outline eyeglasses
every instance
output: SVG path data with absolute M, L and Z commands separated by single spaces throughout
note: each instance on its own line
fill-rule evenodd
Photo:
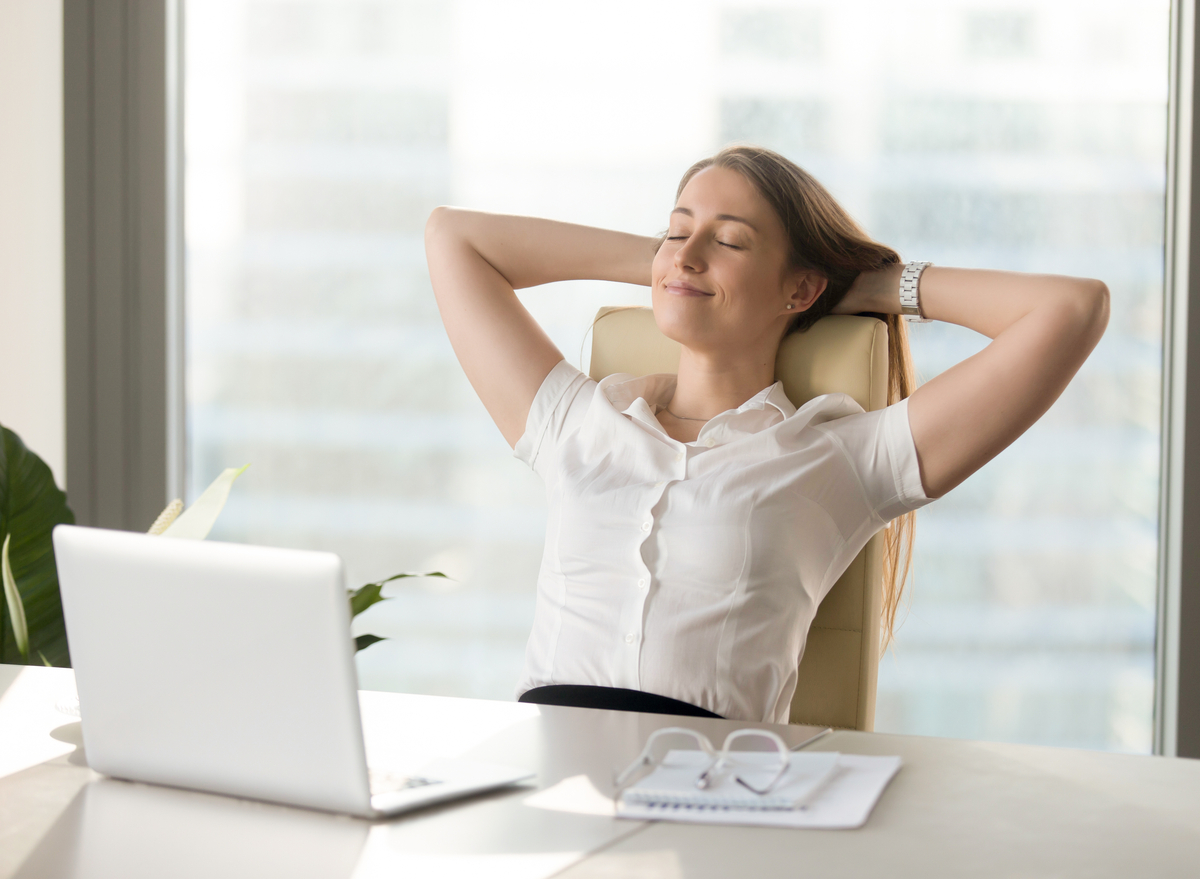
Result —
M 732 771 L 734 781 L 759 796 L 769 794 L 785 775 L 790 765 L 790 751 L 779 735 L 768 730 L 744 729 L 733 731 L 726 738 L 721 749 L 717 751 L 706 736 L 694 730 L 681 727 L 669 727 L 658 730 L 651 734 L 638 757 L 614 780 L 614 798 L 662 764 L 670 753 L 669 749 L 661 749 L 662 753 L 656 753 L 656 746 L 667 736 L 682 736 L 692 740 L 708 759 L 707 766 L 698 773 L 694 783 L 697 789 L 708 790 L 725 774 Z M 761 762 L 747 762 L 738 755 L 764 752 L 776 752 L 777 760 L 764 767 Z M 756 784 L 747 779 L 748 771 L 761 772 L 765 770 L 771 773 L 768 782 Z M 740 740 L 745 745 L 755 741 L 761 747 L 733 749 L 733 745 Z

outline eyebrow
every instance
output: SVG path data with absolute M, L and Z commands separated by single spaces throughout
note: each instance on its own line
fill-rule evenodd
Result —
M 722 221 L 731 221 L 741 223 L 745 225 L 755 232 L 758 231 L 756 226 L 748 220 L 740 216 L 729 214 L 718 214 L 715 219 Z M 694 218 L 694 214 L 690 209 L 682 207 L 676 207 L 671 214 L 680 213 Z

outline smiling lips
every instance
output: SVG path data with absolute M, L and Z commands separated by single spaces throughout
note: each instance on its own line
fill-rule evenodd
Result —
M 709 297 L 715 295 L 698 288 L 683 281 L 676 280 L 666 283 L 666 290 L 673 294 L 681 296 L 704 297 Z

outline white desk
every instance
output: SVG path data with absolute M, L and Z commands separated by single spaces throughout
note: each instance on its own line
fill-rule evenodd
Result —
M 613 770 L 631 760 L 650 731 L 681 718 L 364 692 L 364 718 L 373 752 L 390 750 L 412 759 L 456 753 L 532 766 L 539 784 L 376 823 L 319 813 L 102 779 L 85 767 L 77 723 L 54 707 L 74 694 L 70 671 L 0 666 L 0 877 L 73 876 L 371 877 L 392 876 L 563 877 L 822 876 L 1200 876 L 1200 762 L 851 732 L 834 733 L 812 747 L 850 752 L 902 755 L 904 765 L 863 830 L 803 831 L 625 822 L 604 814 L 605 800 L 590 789 L 606 790 Z M 683 721 L 719 741 L 734 722 L 688 718 Z M 793 743 L 807 736 L 804 728 L 773 727 Z

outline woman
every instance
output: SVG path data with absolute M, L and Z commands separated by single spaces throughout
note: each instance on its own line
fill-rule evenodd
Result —
M 1016 439 L 1051 406 L 1097 343 L 1108 320 L 1108 289 L 1096 280 L 902 264 L 896 252 L 869 239 L 820 184 L 784 157 L 767 150 L 733 146 L 687 170 L 663 240 L 539 219 L 437 208 L 426 228 L 430 275 L 450 341 L 471 383 L 509 444 L 547 483 L 550 513 L 534 623 L 519 691 L 523 700 L 786 722 L 805 639 L 820 600 L 874 533 L 959 484 Z M 910 311 L 915 293 L 924 316 L 968 327 L 993 339 L 987 347 L 903 398 L 903 328 L 892 316 L 894 405 L 868 414 L 844 395 L 825 395 L 795 410 L 773 378 L 781 338 L 829 313 L 899 315 L 903 280 Z M 683 345 L 678 375 L 590 380 L 571 367 L 518 300 L 513 290 L 570 278 L 651 285 L 655 320 L 663 333 Z M 888 635 L 907 564 L 893 565 L 884 618 Z

